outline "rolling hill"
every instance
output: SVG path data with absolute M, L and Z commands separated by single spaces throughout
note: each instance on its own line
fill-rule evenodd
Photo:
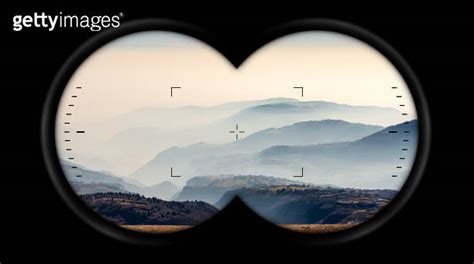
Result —
M 182 201 L 191 200 L 195 200 L 204 201 L 211 204 L 214 204 L 221 199 L 226 192 L 242 188 L 250 188 L 266 186 L 281 185 L 304 185 L 303 182 L 259 175 L 219 175 L 215 176 L 202 176 L 194 177 L 188 180 L 186 186 L 174 198 L 174 200 Z
M 204 202 L 192 201 L 182 202 L 170 201 L 166 201 L 154 198 L 146 198 L 137 194 L 111 193 L 99 193 L 82 195 L 80 197 L 85 203 L 88 206 L 101 216 L 110 221 L 116 224 L 123 225 L 193 225 L 198 224 L 206 220 L 219 211 L 216 208 Z
M 237 194 L 244 202 L 258 214 L 270 221 L 277 224 L 354 224 L 365 222 L 382 208 L 388 204 L 398 191 L 390 190 L 368 190 L 335 188 L 331 187 L 297 186 L 277 186 L 254 188 L 243 188 L 227 192 L 224 196 L 217 204 L 218 207 L 227 204 L 229 200 Z

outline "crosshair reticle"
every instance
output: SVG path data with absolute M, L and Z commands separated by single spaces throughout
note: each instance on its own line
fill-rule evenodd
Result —
M 353 228 L 374 218 L 401 192 L 413 169 L 418 150 L 420 118 L 409 86 L 395 66 L 379 51 L 363 41 L 346 34 L 325 30 L 312 30 L 290 34 L 276 39 L 263 46 L 237 68 L 215 50 L 198 39 L 176 32 L 156 30 L 128 34 L 113 40 L 96 50 L 76 68 L 63 89 L 55 117 L 55 145 L 63 176 L 83 203 L 109 222 L 129 230 L 157 233 L 177 232 L 203 222 L 221 210 L 236 196 L 261 217 L 284 228 L 303 233 L 330 233 Z
M 236 124 L 235 129 L 235 130 L 228 131 L 230 132 L 228 133 L 235 134 L 235 140 L 238 140 L 239 138 L 239 134 L 245 133 L 245 131 L 243 130 L 239 130 L 239 128 L 238 124 Z

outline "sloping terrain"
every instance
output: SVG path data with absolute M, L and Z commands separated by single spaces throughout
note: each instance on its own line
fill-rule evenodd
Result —
M 80 198 L 92 209 L 100 215 L 113 223 L 121 225 L 194 225 L 203 222 L 219 211 L 213 206 L 204 202 L 196 201 L 177 202 L 175 201 L 166 201 L 154 198 L 146 198 L 137 194 L 113 193 L 97 193 L 93 194 L 81 195 Z
M 272 187 L 250 188 L 245 188 L 231 191 L 225 194 L 223 198 L 216 205 L 221 206 L 225 204 L 237 194 L 245 203 L 257 213 L 268 220 L 277 224 L 354 224 L 366 221 L 391 201 L 391 200 L 398 192 L 393 190 L 371 190 L 349 189 L 326 187 L 296 186 L 270 186 Z

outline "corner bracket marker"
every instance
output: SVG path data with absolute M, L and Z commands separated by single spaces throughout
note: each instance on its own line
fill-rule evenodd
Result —
M 304 87 L 300 86 L 296 86 L 292 88 L 297 89 L 301 89 L 301 97 L 305 96 L 304 95 Z
M 174 87 L 170 87 L 170 94 L 172 98 L 173 96 L 173 89 L 181 89 L 181 87 L 175 86 Z
M 171 167 L 170 170 L 170 175 L 172 178 L 177 177 L 182 177 L 179 175 L 174 175 L 173 172 L 173 167 Z
M 292 177 L 302 177 L 300 178 L 304 177 L 304 167 L 302 167 L 301 170 L 301 175 L 295 175 Z

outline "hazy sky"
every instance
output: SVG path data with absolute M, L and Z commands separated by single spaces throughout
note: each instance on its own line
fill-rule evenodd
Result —
M 189 105 L 208 106 L 234 101 L 252 100 L 276 97 L 285 97 L 303 100 L 321 100 L 358 105 L 371 105 L 397 108 L 399 101 L 395 98 L 396 94 L 403 95 L 410 116 L 416 116 L 409 92 L 404 81 L 390 62 L 373 48 L 355 39 L 341 34 L 322 31 L 312 31 L 288 35 L 270 43 L 254 53 L 237 70 L 215 50 L 198 40 L 181 34 L 161 31 L 143 33 L 135 33 L 114 41 L 100 49 L 87 59 L 74 74 L 65 91 L 63 98 L 68 98 L 77 92 L 74 87 L 79 86 L 84 87 L 80 92 L 81 113 L 75 117 L 77 122 L 87 121 L 95 122 L 142 107 L 176 107 Z M 178 86 L 183 87 L 170 98 L 170 86 Z M 303 99 L 293 86 L 305 86 Z M 61 100 L 62 107 L 68 105 L 68 100 Z M 396 92 L 391 89 L 392 85 L 399 87 Z
M 146 119 L 145 111 L 139 111 L 143 116 L 132 115 L 115 123 L 109 121 L 115 117 L 133 110 L 152 107 L 173 108 L 190 105 L 199 106 L 209 106 L 232 102 L 284 97 L 307 101 L 321 100 L 356 105 L 369 105 L 395 108 L 409 114 L 401 117 L 399 123 L 416 117 L 413 101 L 404 81 L 391 63 L 373 48 L 353 38 L 341 34 L 322 31 L 312 31 L 289 35 L 269 43 L 254 53 L 237 69 L 220 54 L 203 42 L 181 34 L 159 31 L 132 34 L 112 42 L 98 50 L 83 63 L 73 75 L 64 92 L 57 115 L 56 140 L 60 158 L 72 158 L 77 162 L 90 168 L 110 170 L 118 175 L 128 175 L 153 158 L 159 152 L 173 146 L 184 146 L 200 142 L 216 143 L 233 142 L 234 138 L 229 136 L 229 126 L 219 127 L 218 117 L 210 115 L 195 115 L 192 122 L 186 122 L 187 116 L 170 117 L 175 111 L 156 111 L 164 114 L 158 118 Z M 262 120 L 253 127 L 248 123 L 244 124 L 247 135 L 270 126 L 265 126 L 266 120 Z M 368 124 L 392 125 L 396 123 L 376 122 L 393 119 L 389 116 L 370 116 Z M 182 87 L 171 97 L 169 88 L 173 86 Z M 295 85 L 304 87 L 304 97 L 300 97 L 302 91 L 294 89 Z M 208 133 L 209 124 L 215 125 L 212 133 Z M 156 172 L 168 178 L 168 167 L 165 172 Z M 302 120 L 312 120 L 312 116 L 304 116 Z M 145 120 L 145 124 L 141 123 L 136 120 Z M 78 129 L 87 133 L 77 133 Z M 401 94 L 402 100 L 395 97 Z M 399 104 L 405 105 L 401 110 Z M 289 122 L 280 126 L 293 124 Z

